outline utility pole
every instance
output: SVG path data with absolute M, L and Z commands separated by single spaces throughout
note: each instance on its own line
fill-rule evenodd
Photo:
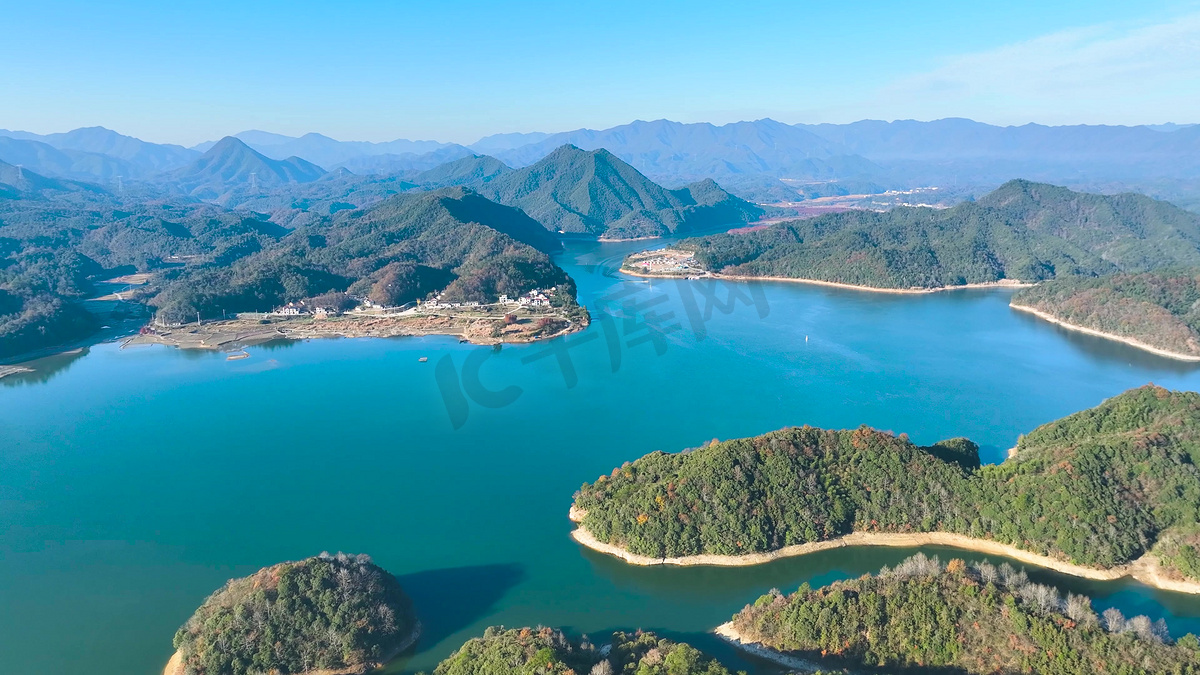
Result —
M 117 177 L 118 189 L 118 193 L 122 195 L 123 195 L 123 185 L 122 180 L 123 176 L 118 175 Z
M 257 193 L 258 189 L 257 182 L 257 176 L 256 172 L 251 172 L 250 176 L 251 178 L 251 192 Z
M 18 180 L 23 180 L 23 165 L 19 164 L 16 166 L 18 175 Z

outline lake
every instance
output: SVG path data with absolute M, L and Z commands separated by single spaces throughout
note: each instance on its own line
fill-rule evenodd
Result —
M 825 583 L 897 563 L 913 549 L 844 549 L 747 568 L 637 568 L 581 548 L 570 539 L 566 512 L 579 485 L 653 450 L 675 450 L 800 424 L 842 428 L 866 424 L 926 443 L 961 435 L 980 443 L 986 461 L 1000 461 L 1021 433 L 1149 381 L 1173 389 L 1200 390 L 1200 367 L 1163 359 L 1113 342 L 1071 333 L 1009 309 L 1006 291 L 964 291 L 919 295 L 890 295 L 784 283 L 746 285 L 621 279 L 613 271 L 624 254 L 649 244 L 572 242 L 558 262 L 578 281 L 581 302 L 608 307 L 586 331 L 550 343 L 483 349 L 448 338 L 325 340 L 254 347 L 243 361 L 155 346 L 121 350 L 112 343 L 40 361 L 37 373 L 0 379 L 0 644 L 5 673 L 158 674 L 170 655 L 173 632 L 224 581 L 274 563 L 331 551 L 364 552 L 399 578 L 414 599 L 426 630 L 415 655 L 390 666 L 389 673 L 427 670 L 487 625 L 549 625 L 599 638 L 611 629 L 652 629 L 710 650 L 735 668 L 759 670 L 706 633 L 767 589 Z M 1149 589 L 1133 581 L 1091 582 L 1027 568 L 1034 579 L 1093 596 L 1096 605 L 1167 620 L 1174 634 L 1200 630 L 1200 598 Z M 926 552 L 977 559 L 978 555 L 928 547 Z

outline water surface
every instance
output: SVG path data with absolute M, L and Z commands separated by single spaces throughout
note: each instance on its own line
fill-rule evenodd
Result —
M 170 654 L 172 633 L 204 598 L 228 579 L 270 564 L 327 551 L 365 552 L 397 575 L 413 595 L 427 629 L 415 655 L 390 671 L 427 670 L 487 625 L 550 625 L 595 635 L 615 629 L 650 628 L 712 650 L 737 668 L 755 668 L 705 633 L 762 592 L 862 574 L 899 561 L 912 549 L 842 549 L 750 568 L 636 568 L 574 545 L 565 515 L 575 488 L 653 449 L 673 450 L 798 424 L 837 427 L 869 426 L 908 434 L 919 444 L 965 435 L 982 444 L 987 461 L 999 461 L 1020 433 L 1150 381 L 1175 389 L 1200 389 L 1200 369 L 1096 338 L 1074 334 L 1008 309 L 1005 291 L 968 291 L 910 296 L 866 293 L 795 284 L 763 284 L 766 315 L 750 301 L 714 309 L 707 321 L 689 321 L 684 290 L 674 282 L 623 282 L 611 269 L 635 244 L 572 243 L 560 262 L 577 281 L 584 302 L 636 289 L 610 305 L 619 318 L 565 339 L 568 369 L 545 343 L 491 351 L 444 338 L 328 340 L 254 348 L 244 361 L 153 346 L 122 350 L 111 344 L 41 362 L 38 373 L 0 380 L 0 647 L 6 673 L 157 674 Z M 1200 630 L 1200 598 L 1157 591 L 1131 581 L 1092 582 L 1031 570 L 1032 577 L 1096 597 L 1098 606 L 1166 618 L 1175 634 Z M 666 335 L 651 342 L 641 321 L 626 322 L 626 300 L 640 316 L 657 311 Z M 702 316 L 704 298 L 690 282 Z M 965 554 L 929 547 L 943 557 Z

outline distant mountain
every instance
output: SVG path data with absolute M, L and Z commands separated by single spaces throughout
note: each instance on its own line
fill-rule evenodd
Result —
M 339 166 L 358 173 L 375 173 L 380 174 L 399 173 L 409 171 L 425 171 L 458 159 L 475 156 L 473 151 L 461 145 L 449 144 L 434 151 L 422 153 L 408 152 L 396 154 L 392 153 L 360 156 L 342 162 Z
M 572 145 L 564 145 L 537 163 L 500 176 L 477 188 L 483 194 L 501 203 L 520 208 L 552 231 L 598 234 L 616 238 L 656 236 L 704 226 L 753 220 L 763 214 L 761 209 L 728 194 L 710 181 L 675 190 L 666 190 L 605 149 L 586 151 Z
M 422 186 L 443 187 L 467 185 L 481 185 L 513 171 L 510 167 L 493 157 L 482 155 L 474 155 L 440 165 L 411 177 L 412 182 Z
M 680 247 L 695 251 L 697 261 L 707 270 L 745 276 L 798 278 L 883 288 L 934 288 L 1012 280 L 1030 282 L 1070 275 L 1094 276 L 1119 272 L 1141 272 L 1181 266 L 1200 267 L 1200 216 L 1138 194 L 1100 195 L 1075 192 L 1055 186 L 1014 179 L 976 202 L 966 202 L 945 210 L 902 207 L 883 213 L 855 211 L 784 223 L 743 234 L 725 234 L 686 240 Z
M 718 126 L 706 123 L 684 124 L 663 120 L 648 122 L 640 121 L 600 131 L 584 129 L 551 135 L 542 141 L 496 154 L 498 158 L 513 166 L 524 166 L 540 159 L 562 144 L 571 144 L 584 149 L 604 148 L 645 174 L 657 179 L 691 180 L 739 175 L 767 175 L 772 177 L 825 179 L 860 175 L 879 171 L 872 163 L 809 131 L 767 119 L 750 122 L 741 122 Z
M 542 132 L 532 132 L 530 133 L 503 133 L 487 136 L 468 146 L 473 150 L 485 154 L 492 154 L 503 151 L 516 149 L 524 146 L 540 142 L 552 135 Z
M 0 136 L 0 160 L 13 165 L 20 165 L 44 176 L 93 181 L 109 184 L 117 182 L 117 176 L 130 177 L 139 173 L 131 163 L 108 155 L 72 150 L 61 150 L 50 145 L 39 141 Z
M 425 155 L 451 147 L 463 148 L 455 144 L 432 141 L 414 141 L 403 139 L 385 142 L 339 141 L 318 133 L 309 133 L 299 137 L 294 137 L 254 130 L 239 133 L 234 136 L 265 156 L 274 159 L 284 159 L 295 156 L 321 166 L 333 168 L 355 159 L 383 155 Z M 208 151 L 216 142 L 208 142 L 195 146 L 195 150 Z M 454 159 L 464 155 L 459 153 Z
M 0 136 L 43 143 L 59 150 L 101 155 L 124 162 L 126 167 L 123 177 L 130 180 L 147 177 L 159 172 L 172 169 L 183 165 L 199 156 L 198 152 L 176 145 L 151 143 L 101 127 L 79 128 L 69 132 L 44 135 L 0 130 Z M 107 179 L 106 175 L 98 174 L 92 178 Z M 85 168 L 82 173 L 90 173 Z
M 322 168 L 297 157 L 280 160 L 268 158 L 252 149 L 239 139 L 227 137 L 220 141 L 201 156 L 186 166 L 161 176 L 160 180 L 171 183 L 190 195 L 204 199 L 215 199 L 236 186 L 257 184 L 261 189 L 293 183 L 306 183 L 316 180 L 326 173 Z
M 37 197 L 47 192 L 87 192 L 99 194 L 105 191 L 98 186 L 90 183 L 49 178 L 23 167 L 19 168 L 0 160 L 0 198 L 12 199 Z

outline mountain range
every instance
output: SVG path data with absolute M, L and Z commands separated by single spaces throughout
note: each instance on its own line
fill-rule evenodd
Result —
M 296 157 L 329 170 L 343 167 L 359 174 L 400 174 L 430 170 L 442 164 L 475 155 L 492 155 L 514 169 L 532 165 L 566 143 L 587 150 L 604 148 L 655 181 L 674 187 L 709 177 L 745 198 L 761 201 L 783 201 L 830 194 L 867 193 L 929 185 L 955 186 L 978 195 L 1016 177 L 1062 184 L 1074 188 L 1110 192 L 1130 189 L 1200 208 L 1200 126 L 1171 124 L 1146 126 L 995 126 L 964 119 L 881 121 L 865 120 L 848 124 L 790 125 L 766 119 L 720 125 L 641 120 L 603 130 L 584 129 L 555 133 L 515 133 L 490 135 L 470 145 L 400 139 L 383 143 L 340 141 L 315 133 L 294 137 L 260 131 L 244 131 L 235 136 L 264 157 L 278 161 Z M 217 144 L 213 141 L 190 148 L 149 143 L 98 127 L 46 135 L 0 129 L 0 161 L 22 165 L 46 176 L 115 183 L 118 175 L 127 180 L 151 180 L 191 162 Z

